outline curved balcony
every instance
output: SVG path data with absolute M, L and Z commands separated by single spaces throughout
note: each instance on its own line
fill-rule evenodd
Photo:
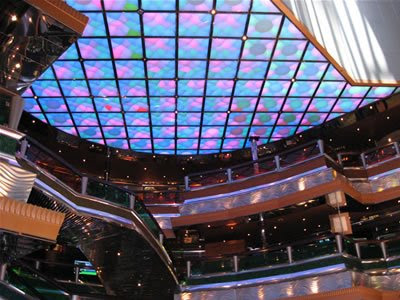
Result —
M 12 144 L 6 149 L 8 153 L 4 158 L 11 164 L 18 164 L 28 170 L 37 174 L 34 187 L 29 199 L 29 203 L 65 213 L 66 217 L 58 238 L 59 242 L 79 247 L 93 264 L 109 295 L 124 297 L 132 295 L 145 299 L 162 295 L 172 295 L 173 289 L 177 282 L 171 259 L 162 244 L 163 238 L 162 232 L 156 221 L 140 201 L 136 201 L 132 192 L 95 178 L 89 178 L 64 162 L 61 158 L 34 141 L 25 139 L 21 141 L 21 153 L 16 154 L 16 161 L 11 154 L 15 151 L 19 138 L 3 131 L 4 145 Z

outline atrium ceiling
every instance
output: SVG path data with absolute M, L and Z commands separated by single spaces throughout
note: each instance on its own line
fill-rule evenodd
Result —
M 250 136 L 259 136 L 261 144 L 278 140 L 298 133 L 395 93 L 398 89 L 394 87 L 351 86 L 343 77 L 295 26 L 268 0 L 67 0 L 68 4 L 90 18 L 83 35 L 23 94 L 28 112 L 39 119 L 63 131 L 91 141 L 113 147 L 157 154 L 190 155 L 217 153 L 248 148 Z

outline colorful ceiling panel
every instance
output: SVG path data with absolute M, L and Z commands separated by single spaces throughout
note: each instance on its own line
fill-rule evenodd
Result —
M 26 101 L 25 110 L 41 120 L 66 132 L 94 142 L 118 148 L 150 153 L 188 155 L 216 153 L 249 147 L 249 136 L 259 136 L 262 143 L 278 140 L 297 133 L 395 93 L 395 88 L 385 87 L 351 86 L 326 59 L 278 9 L 268 0 L 66 0 L 69 5 L 89 16 L 89 23 L 82 37 L 67 50 L 24 94 Z

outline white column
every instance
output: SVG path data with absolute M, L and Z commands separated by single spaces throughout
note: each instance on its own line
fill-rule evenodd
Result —
M 17 129 L 19 124 L 24 107 L 25 103 L 24 99 L 21 96 L 17 95 L 12 97 L 11 102 L 10 113 L 9 117 L 8 126 L 13 129 Z

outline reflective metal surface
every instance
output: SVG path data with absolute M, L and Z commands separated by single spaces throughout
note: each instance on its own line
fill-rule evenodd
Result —
M 2 196 L 26 202 L 28 198 L 34 183 L 36 176 L 36 174 L 17 167 L 16 166 L 12 166 L 0 160 L 0 197 Z
M 21 94 L 68 48 L 77 38 L 77 34 L 60 23 L 56 20 L 44 14 L 36 8 L 29 5 L 24 1 L 2 0 L 0 4 L 0 9 L 2 16 L 0 20 L 0 86 L 4 87 L 13 92 Z
M 166 299 L 172 297 L 175 281 L 168 268 L 159 255 L 143 237 L 139 231 L 130 229 L 112 222 L 85 214 L 78 213 L 49 195 L 34 188 L 28 202 L 55 210 L 65 212 L 67 216 L 59 235 L 58 243 L 73 245 L 79 247 L 96 269 L 106 289 L 107 294 L 129 299 Z
M 304 278 L 300 278 L 288 281 L 284 280 L 267 284 L 258 284 L 244 287 L 232 286 L 228 284 L 224 285 L 224 289 L 204 290 L 201 291 L 187 292 L 175 295 L 175 299 L 189 300 L 196 299 L 235 299 L 239 300 L 250 299 L 276 299 L 294 296 L 306 295 L 351 287 L 352 285 L 352 271 L 336 271 L 336 272 L 324 275 L 318 274 L 320 272 L 315 272 L 315 276 L 311 276 Z
M 282 182 L 276 182 L 236 192 L 229 194 L 225 194 L 218 196 L 207 197 L 189 200 L 184 202 L 180 208 L 181 215 L 189 215 L 223 210 L 267 201 L 307 189 L 332 181 L 335 177 L 333 170 L 328 168 L 323 168 L 315 170 L 309 174 L 304 174 L 292 178 L 288 178 Z
M 26 294 L 22 291 L 11 285 L 6 282 L 0 280 L 0 299 L 4 299 L 23 300 L 33 300 L 35 299 Z
M 400 169 L 394 169 L 387 173 L 372 177 L 362 181 L 353 181 L 352 184 L 359 192 L 365 193 L 369 193 L 380 192 L 384 190 L 400 186 Z
M 219 284 L 219 289 L 216 287 L 205 287 L 175 295 L 175 300 L 220 299 L 235 299 L 239 300 L 250 299 L 258 299 L 262 300 L 277 299 L 295 296 L 301 296 L 348 288 L 355 286 L 362 286 L 384 290 L 400 290 L 399 281 L 400 283 L 400 274 L 380 275 L 369 274 L 351 271 L 348 270 L 336 272 L 329 274 L 320 274 L 316 273 L 312 276 L 297 279 L 289 281 L 285 280 L 273 283 L 252 285 L 244 287 L 237 286 L 233 286 L 228 283 Z

